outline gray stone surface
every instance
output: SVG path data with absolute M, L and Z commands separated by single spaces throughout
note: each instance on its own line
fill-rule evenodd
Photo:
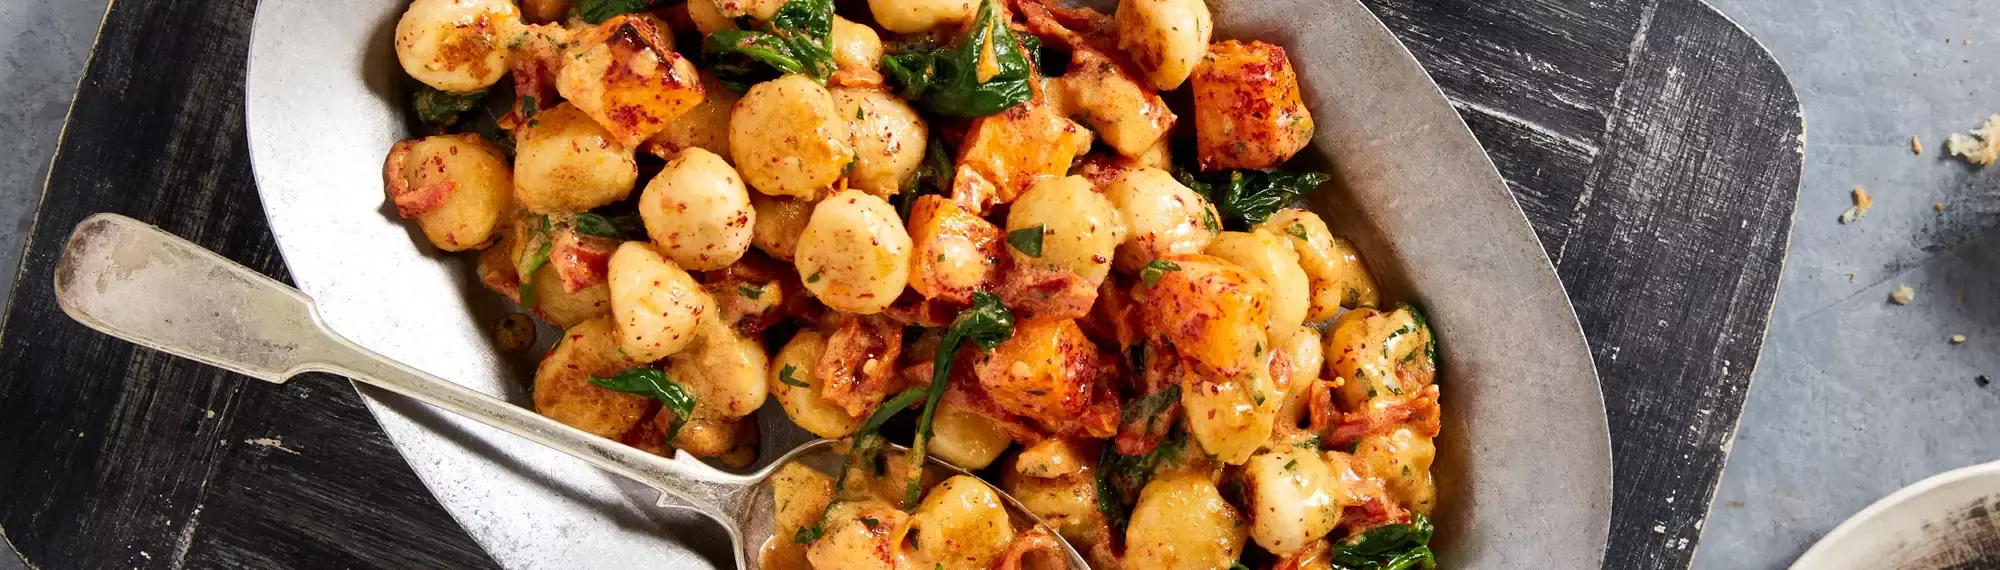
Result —
M 1980 373 L 2000 378 L 2000 219 L 2000 167 L 1979 171 L 1939 157 L 1945 133 L 1966 131 L 2000 104 L 2000 12 L 1982 0 L 1711 0 L 1769 46 L 1791 76 L 1804 104 L 1808 129 L 1805 180 L 1781 293 L 1732 456 L 1699 545 L 1698 568 L 1782 568 L 1831 527 L 1877 498 L 1937 472 L 2000 458 L 2000 429 L 1983 429 L 2000 410 L 2000 386 L 1981 388 L 1972 379 Z M 103 0 L 0 0 L 0 104 L 0 268 L 16 266 L 69 101 L 107 1 Z M 1836 222 L 1855 184 L 1865 185 L 1875 197 L 1875 208 L 1857 225 Z M 1888 292 L 1903 283 L 1919 292 L 1909 306 L 1887 305 Z M 20 568 L 11 552 L 0 552 L 0 570 Z M 1909 136 L 1923 137 L 1925 154 L 1911 154 Z M 1947 344 L 1950 334 L 1966 334 L 1966 345 Z M 0 299 L 11 291 L 11 280 L 0 282 Z
M 109 0 L 0 0 L 0 51 L 0 107 L 0 269 L 11 278 L 0 280 L 0 299 L 10 298 L 13 270 L 18 264 L 70 101 Z M 11 548 L 0 547 L 0 570 L 21 570 L 21 561 Z M 0 501 L 6 500 L 6 490 L 0 490 Z
M 1729 460 L 1697 553 L 1696 568 L 1784 568 L 1823 534 L 1874 500 L 1927 476 L 2000 458 L 2000 385 L 1980 388 L 1973 379 L 1982 373 L 2000 380 L 2000 167 L 1977 169 L 1942 157 L 1945 134 L 1970 130 L 2000 107 L 2000 7 L 1987 0 L 1710 0 L 1764 43 L 1785 67 L 1803 103 L 1807 127 L 1805 169 L 1790 249 L 1773 318 Z M 1849 226 L 1837 222 L 1855 185 L 1864 185 L 1875 201 L 1867 217 Z M 1905 283 L 1918 293 L 1907 307 L 1888 303 L 1890 291 Z M 1923 138 L 1924 154 L 1912 154 L 1911 135 Z M 1947 342 L 1952 333 L 1969 338 L 1962 346 Z

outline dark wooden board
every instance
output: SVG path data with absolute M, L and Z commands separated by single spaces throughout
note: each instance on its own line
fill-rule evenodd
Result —
M 77 97 L 0 336 L 0 489 L 0 531 L 38 568 L 178 567 L 487 567 L 493 564 L 424 489 L 343 380 L 311 375 L 277 389 L 104 337 L 73 323 L 53 304 L 50 263 L 72 225 L 92 212 L 119 212 L 149 221 L 274 276 L 285 278 L 251 181 L 243 133 L 242 84 L 253 0 L 119 0 L 111 9 Z M 1690 559 L 1743 402 L 1774 295 L 1799 179 L 1799 107 L 1780 69 L 1752 39 L 1699 1 L 1365 0 L 1429 68 L 1495 161 L 1528 214 L 1571 294 L 1594 351 L 1609 407 L 1617 474 L 1608 568 L 1685 568 Z

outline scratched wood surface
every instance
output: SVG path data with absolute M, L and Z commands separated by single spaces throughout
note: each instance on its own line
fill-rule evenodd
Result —
M 50 291 L 52 260 L 71 226 L 92 212 L 119 212 L 148 221 L 274 276 L 285 277 L 250 177 L 242 118 L 243 66 L 255 0 L 121 0 L 113 5 L 80 88 L 0 338 L 0 529 L 35 568 L 332 568 L 488 567 L 493 565 L 425 490 L 343 380 L 309 375 L 278 389 L 103 337 L 72 322 L 56 308 Z M 1365 0 L 1431 71 L 1487 149 L 1531 219 L 1575 302 L 1603 379 L 1618 473 L 1607 568 L 1686 568 L 1748 388 L 1783 260 L 1800 169 L 1798 105 L 1780 69 L 1750 37 L 1697 0 L 1586 1 L 1582 0 Z

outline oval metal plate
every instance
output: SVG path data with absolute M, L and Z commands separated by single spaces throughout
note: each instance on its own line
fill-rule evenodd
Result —
M 1319 127 L 1309 158 L 1330 166 L 1336 180 L 1310 202 L 1339 231 L 1358 242 L 1390 299 L 1421 299 L 1438 333 L 1446 413 L 1437 466 L 1441 500 L 1435 548 L 1449 567 L 1591 569 L 1600 567 L 1612 500 L 1608 426 L 1590 354 L 1565 294 L 1532 229 L 1476 140 L 1417 62 L 1366 8 L 1352 0 L 1280 0 L 1226 5 L 1217 16 L 1217 38 L 1258 38 L 1290 49 Z M 263 204 L 295 284 L 318 302 L 327 323 L 354 342 L 427 371 L 524 405 L 534 362 L 503 357 L 483 334 L 508 309 L 476 282 L 468 256 L 439 253 L 384 203 L 379 164 L 391 143 L 407 136 L 398 96 L 392 30 L 407 0 L 265 0 L 256 14 L 246 91 L 249 146 Z M 362 390 L 384 429 L 439 500 L 501 565 L 511 568 L 714 566 L 725 536 L 690 512 L 653 508 L 654 493 L 552 452 L 392 395 Z M 767 444 L 781 445 L 797 433 L 766 428 Z

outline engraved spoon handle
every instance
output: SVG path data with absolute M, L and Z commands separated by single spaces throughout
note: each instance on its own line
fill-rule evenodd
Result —
M 735 550 L 739 567 L 749 568 L 736 515 L 751 504 L 751 487 L 763 477 L 728 474 L 688 458 L 666 459 L 578 430 L 507 402 L 401 364 L 352 343 L 326 327 L 305 294 L 198 246 L 137 220 L 113 214 L 99 214 L 83 220 L 73 232 L 59 259 L 54 282 L 58 303 L 69 316 L 94 329 L 148 347 L 278 384 L 310 370 L 334 373 L 395 392 L 541 444 L 679 497 L 724 525 L 739 545 Z

